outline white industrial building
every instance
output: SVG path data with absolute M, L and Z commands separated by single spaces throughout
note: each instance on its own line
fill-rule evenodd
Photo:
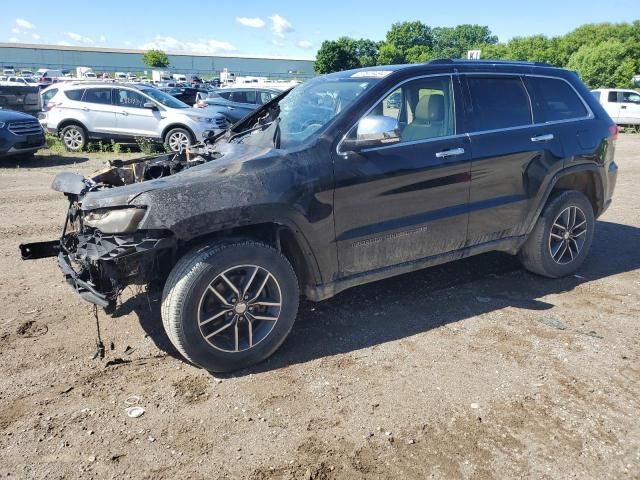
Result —
M 12 67 L 18 70 L 26 69 L 33 70 L 44 68 L 70 70 L 74 71 L 79 66 L 92 67 L 96 73 L 133 72 L 138 74 L 152 70 L 142 63 L 143 50 L 49 45 L 9 43 L 0 43 L 0 67 Z M 170 60 L 169 69 L 173 72 L 197 74 L 207 76 L 218 76 L 225 68 L 237 75 L 266 77 L 276 79 L 291 79 L 296 78 L 303 80 L 314 75 L 314 61 L 310 59 L 241 55 L 215 55 L 173 52 L 167 52 Z

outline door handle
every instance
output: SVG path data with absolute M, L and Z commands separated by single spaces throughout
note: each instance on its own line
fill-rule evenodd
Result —
M 532 137 L 531 136 L 531 141 L 535 143 L 542 143 L 550 141 L 554 139 L 554 135 L 552 134 L 543 134 L 545 135 L 540 135 Z
M 623 105 L 619 108 L 624 109 L 628 108 L 627 107 L 626 105 Z
M 453 149 L 449 149 L 438 152 L 435 155 L 436 158 L 445 158 L 453 156 L 458 156 L 464 154 L 465 152 L 464 148 L 451 148 Z
M 230 106 L 226 107 L 229 109 L 227 110 L 235 110 L 235 107 Z
M 86 112 L 90 110 L 88 107 L 83 107 L 82 110 Z
M 121 111 L 120 113 L 125 116 L 126 116 L 130 114 L 126 111 Z

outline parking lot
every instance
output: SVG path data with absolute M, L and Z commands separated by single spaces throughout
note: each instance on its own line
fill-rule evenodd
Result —
M 612 207 L 600 218 L 590 256 L 577 275 L 557 281 L 526 273 L 511 256 L 489 254 L 348 290 L 323 303 L 302 302 L 299 318 L 284 346 L 267 362 L 229 376 L 215 377 L 184 362 L 172 348 L 163 330 L 157 301 L 126 291 L 114 319 L 101 315 L 102 335 L 108 348 L 105 360 L 94 360 L 95 326 L 92 308 L 69 289 L 53 259 L 25 262 L 19 260 L 18 243 L 52 239 L 60 235 L 66 204 L 62 195 L 49 189 L 54 174 L 65 169 L 89 174 L 107 159 L 137 154 L 83 153 L 56 156 L 43 149 L 28 163 L 6 160 L 0 167 L 0 394 L 0 475 L 12 478 L 193 478 L 309 479 L 408 478 L 616 478 L 640 478 L 640 206 L 640 135 L 620 135 L 617 146 L 618 184 Z M 124 409 L 135 404 L 146 409 L 142 417 L 129 419 Z

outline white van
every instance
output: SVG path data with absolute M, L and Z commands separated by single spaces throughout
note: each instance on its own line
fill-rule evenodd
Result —
M 37 76 L 41 83 L 51 83 L 59 78 L 65 77 L 61 70 L 45 69 L 39 69 L 37 72 Z
M 591 92 L 599 101 L 616 124 L 621 125 L 640 125 L 640 92 L 629 89 L 596 89 Z

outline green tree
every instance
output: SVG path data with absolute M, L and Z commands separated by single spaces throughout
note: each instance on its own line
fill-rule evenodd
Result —
M 341 37 L 335 41 L 324 41 L 318 51 L 314 67 L 317 73 L 322 74 L 351 69 L 358 68 L 360 64 L 354 44 L 354 40 L 347 37 Z
M 352 47 L 358 60 L 360 67 L 376 66 L 380 48 L 380 44 L 381 43 L 366 39 L 361 39 L 357 40 L 353 40 Z
M 143 55 L 143 63 L 149 67 L 156 68 L 161 68 L 168 67 L 170 63 L 169 59 L 166 53 L 160 50 L 154 49 L 146 51 Z
M 497 43 L 495 44 L 490 44 L 482 45 L 477 49 L 481 49 L 481 57 L 484 59 L 496 59 L 503 60 L 509 58 L 509 51 L 506 44 L 502 43 Z
M 454 27 L 437 27 L 432 30 L 433 46 L 433 58 L 466 58 L 468 50 L 476 49 L 483 45 L 489 45 L 496 44 L 498 40 L 497 36 L 492 35 L 488 26 L 465 24 Z
M 534 35 L 526 37 L 515 37 L 507 43 L 508 56 L 506 58 L 517 60 L 543 62 L 547 62 L 554 65 L 561 65 L 563 61 L 560 49 L 558 38 L 549 38 L 544 35 Z
M 406 63 L 405 56 L 401 50 L 393 44 L 389 43 L 384 43 L 380 48 L 379 52 L 378 61 L 378 65 L 389 65 Z
M 421 45 L 417 45 L 411 48 L 406 52 L 405 58 L 408 63 L 424 63 L 433 58 L 432 53 L 428 46 Z
M 638 71 L 638 61 L 631 56 L 632 46 L 616 40 L 609 40 L 596 45 L 585 44 L 572 54 L 568 62 L 567 67 L 578 72 L 584 82 L 591 88 L 620 88 L 631 87 L 631 77 Z

